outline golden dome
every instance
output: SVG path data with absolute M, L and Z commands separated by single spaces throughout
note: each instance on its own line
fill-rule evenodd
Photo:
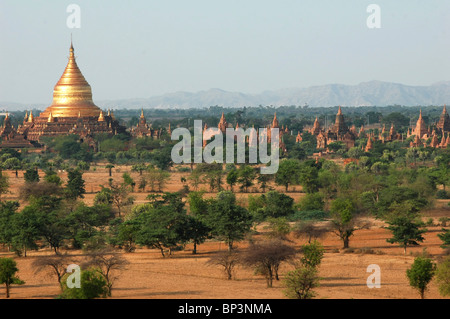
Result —
M 50 112 L 54 118 L 61 117 L 77 117 L 80 113 L 86 117 L 93 116 L 97 117 L 101 111 L 100 108 L 95 105 L 92 99 L 92 93 L 91 88 L 78 67 L 75 59 L 73 46 L 71 43 L 69 61 L 61 77 L 54 88 L 53 99 L 53 103 L 44 112 L 39 115 L 48 119 Z

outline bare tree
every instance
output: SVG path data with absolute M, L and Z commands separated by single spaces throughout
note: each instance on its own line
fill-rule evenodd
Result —
M 35 274 L 43 271 L 49 269 L 56 275 L 61 291 L 63 291 L 63 286 L 61 280 L 64 275 L 65 275 L 68 265 L 75 262 L 74 258 L 69 260 L 69 255 L 65 254 L 61 254 L 54 256 L 45 256 L 39 257 L 33 261 L 33 266 L 35 269 Z
M 243 264 L 255 268 L 257 272 L 265 276 L 268 288 L 272 287 L 273 279 L 279 280 L 278 275 L 278 270 L 281 263 L 295 256 L 295 248 L 286 244 L 280 240 L 265 240 L 260 242 L 256 242 L 250 245 L 250 246 L 244 254 L 242 260 Z
M 306 238 L 308 239 L 308 243 L 311 243 L 312 238 L 313 239 L 319 239 L 325 236 L 326 233 L 330 231 L 329 227 L 325 226 L 322 226 L 318 225 L 317 221 L 301 221 L 297 223 L 296 223 L 293 229 L 293 235 L 297 238 Z
M 240 255 L 236 248 L 235 250 L 227 251 L 221 251 L 211 257 L 207 263 L 208 264 L 214 265 L 218 265 L 223 267 L 226 274 L 228 280 L 231 280 L 233 276 L 234 268 L 235 270 L 236 265 L 240 263 Z
M 109 249 L 102 249 L 90 253 L 88 261 L 82 265 L 82 268 L 86 268 L 93 267 L 103 276 L 107 283 L 108 296 L 111 296 L 112 289 L 114 281 L 117 279 L 117 275 L 114 275 L 114 272 L 118 270 L 124 270 L 129 263 L 129 262 L 118 253 L 113 251 Z

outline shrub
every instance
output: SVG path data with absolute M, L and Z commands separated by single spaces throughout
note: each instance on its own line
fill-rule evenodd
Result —
M 417 290 L 420 293 L 421 299 L 424 299 L 424 295 L 426 290 L 429 283 L 432 279 L 434 275 L 436 266 L 430 258 L 422 257 L 417 257 L 409 270 L 408 268 L 406 274 L 409 280 L 410 286 Z
M 436 193 L 436 198 L 439 199 L 450 199 L 450 193 L 444 190 L 438 190 Z
M 442 296 L 449 296 L 450 294 L 450 256 L 447 256 L 444 261 L 438 264 L 436 271 L 436 279 L 438 283 L 439 287 L 439 291 Z
M 63 278 L 62 282 L 63 284 L 63 293 L 58 297 L 61 299 L 93 299 L 101 297 L 104 298 L 107 296 L 108 288 L 107 283 L 103 276 L 95 270 L 85 270 L 81 272 L 80 288 L 67 288 L 67 279 L 71 274 L 66 274 Z
M 323 220 L 328 217 L 330 216 L 327 212 L 320 210 L 312 210 L 310 211 L 298 211 L 288 217 L 289 222 L 290 221 L 309 220 Z
M 288 298 L 295 299 L 312 299 L 315 295 L 312 289 L 319 286 L 319 282 L 318 271 L 313 267 L 301 267 L 287 273 L 284 282 L 285 288 L 284 293 Z

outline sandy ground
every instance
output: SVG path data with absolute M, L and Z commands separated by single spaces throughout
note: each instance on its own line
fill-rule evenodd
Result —
M 223 242 L 210 241 L 198 246 L 198 255 L 192 255 L 192 247 L 188 244 L 185 251 L 176 252 L 170 257 L 163 258 L 159 251 L 150 249 L 138 249 L 132 253 L 121 253 L 130 263 L 125 270 L 117 272 L 112 298 L 125 299 L 284 299 L 283 275 L 294 268 L 291 264 L 283 264 L 280 269 L 280 281 L 274 281 L 273 288 L 267 288 L 265 278 L 254 274 L 252 269 L 237 266 L 234 280 L 227 280 L 221 267 L 208 265 L 207 262 L 213 253 L 227 249 Z M 428 227 L 429 231 L 425 235 L 425 240 L 421 246 L 408 249 L 407 254 L 403 255 L 403 250 L 397 246 L 386 242 L 391 233 L 382 228 L 380 222 L 375 221 L 371 229 L 357 230 L 350 241 L 350 245 L 356 252 L 343 252 L 341 243 L 335 234 L 329 232 L 321 241 L 327 251 L 320 267 L 320 287 L 316 288 L 317 298 L 334 299 L 406 299 L 419 298 L 419 294 L 409 286 L 406 271 L 411 265 L 415 256 L 425 248 L 436 260 L 444 255 L 444 250 L 439 247 L 441 243 L 437 235 L 441 230 L 441 226 Z M 19 270 L 18 275 L 26 283 L 21 286 L 13 286 L 10 298 L 17 299 L 55 298 L 59 293 L 59 287 L 55 276 L 50 273 L 36 273 L 32 266 L 32 261 L 41 256 L 54 254 L 49 250 L 31 251 L 27 257 L 16 257 L 3 249 L 0 257 L 12 256 L 17 261 Z M 98 167 L 95 172 L 91 171 L 84 174 L 88 193 L 99 191 L 101 181 L 106 181 L 109 177 L 106 169 Z M 370 274 L 366 268 L 372 264 L 377 264 L 381 271 L 381 288 L 367 288 L 366 281 Z M 447 201 L 436 202 L 436 208 L 424 214 L 428 217 L 434 217 L 437 224 L 438 217 L 446 216 L 450 217 Z M 17 179 L 13 172 L 6 172 L 10 175 L 11 194 L 4 195 L 2 199 L 17 199 L 17 190 L 23 182 L 22 172 Z M 181 188 L 179 180 L 183 173 L 175 173 L 164 191 L 175 191 Z M 426 294 L 426 298 L 441 299 L 436 283 L 432 281 Z M 82 251 L 69 251 L 75 264 L 84 258 Z M 136 203 L 143 202 L 147 193 L 135 193 Z M 362 254 L 357 252 L 358 248 L 372 248 L 373 254 Z M 120 178 L 125 169 L 119 168 L 119 172 L 113 168 L 113 178 Z M 297 248 L 304 244 L 304 240 L 291 238 Z M 95 194 L 87 194 L 85 201 L 91 205 Z M 289 193 L 297 202 L 303 193 Z M 238 199 L 245 201 L 248 194 L 238 194 Z M 246 242 L 237 244 L 241 249 L 245 249 Z M 138 172 L 130 174 L 138 180 Z M 3 290 L 0 290 L 0 299 L 4 298 Z

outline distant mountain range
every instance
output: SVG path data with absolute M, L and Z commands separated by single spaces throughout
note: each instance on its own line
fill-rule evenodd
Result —
M 219 89 L 211 89 L 194 93 L 186 92 L 178 92 L 166 94 L 145 99 L 133 99 L 109 101 L 98 101 L 97 105 L 107 108 L 188 108 L 194 107 L 201 108 L 212 106 L 237 107 L 267 105 L 279 106 L 302 105 L 307 104 L 311 107 L 352 106 L 387 106 L 396 104 L 406 106 L 421 106 L 450 104 L 450 82 L 441 82 L 428 86 L 412 86 L 395 83 L 376 81 L 372 81 L 353 85 L 332 84 L 302 88 L 295 88 L 270 91 L 265 91 L 259 94 L 249 94 L 238 92 L 230 92 Z
M 177 108 L 181 109 L 192 108 L 203 108 L 211 106 L 237 107 L 267 105 L 278 106 L 303 105 L 307 104 L 311 107 L 352 106 L 379 106 L 400 105 L 407 106 L 450 105 L 450 81 L 436 83 L 429 86 L 412 86 L 396 83 L 377 81 L 371 81 L 354 85 L 332 84 L 302 88 L 295 88 L 267 91 L 257 94 L 249 94 L 238 92 L 230 92 L 219 89 L 211 89 L 194 93 L 188 92 L 176 92 L 148 98 L 94 101 L 98 106 L 105 109 L 119 109 L 126 108 L 130 109 L 141 108 Z M 29 109 L 31 105 L 22 105 L 18 103 L 0 103 L 0 109 L 15 110 Z M 38 109 L 47 107 L 40 105 L 34 105 Z

